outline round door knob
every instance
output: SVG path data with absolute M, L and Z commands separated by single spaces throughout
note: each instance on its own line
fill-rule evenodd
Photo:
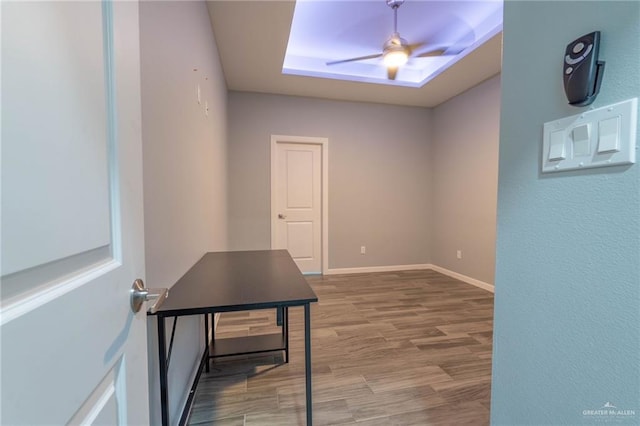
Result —
M 154 314 L 161 304 L 168 296 L 168 288 L 150 289 L 146 288 L 142 279 L 136 279 L 133 284 L 130 291 L 130 305 L 133 312 L 136 313 L 141 309 L 143 302 L 156 299 L 154 304 L 149 309 L 149 313 Z

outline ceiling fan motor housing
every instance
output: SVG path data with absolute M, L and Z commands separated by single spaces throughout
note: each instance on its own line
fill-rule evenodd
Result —
M 408 51 L 408 43 L 406 39 L 401 38 L 399 34 L 396 32 L 386 41 L 383 47 L 383 52 L 392 51 Z

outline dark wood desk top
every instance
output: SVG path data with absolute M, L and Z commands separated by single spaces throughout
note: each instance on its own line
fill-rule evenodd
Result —
M 169 295 L 155 315 L 165 316 L 199 314 L 215 310 L 220 312 L 236 310 L 270 308 L 280 305 L 287 306 L 301 305 L 317 301 L 317 297 L 286 250 L 265 250 L 261 251 L 212 252 L 204 255 L 169 291 Z

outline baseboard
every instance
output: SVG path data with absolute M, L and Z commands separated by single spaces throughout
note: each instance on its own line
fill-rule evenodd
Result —
M 495 288 L 494 285 L 487 283 L 447 269 L 431 264 L 428 268 L 435 271 L 451 277 L 493 293 Z
M 192 384 L 188 392 L 185 393 L 181 402 L 178 406 L 183 408 L 180 411 L 180 416 L 176 418 L 178 425 L 184 425 L 187 421 L 190 413 L 194 395 L 195 389 L 195 384 L 197 384 L 200 375 L 202 370 L 202 360 L 198 360 L 200 361 L 196 362 L 187 382 Z
M 472 285 L 490 292 L 494 294 L 494 285 L 472 278 L 433 264 L 412 264 L 410 265 L 399 265 L 381 266 L 365 267 L 343 268 L 338 268 L 328 269 L 324 275 L 355 274 L 362 273 L 386 272 L 415 270 L 425 270 L 429 269 L 443 274 Z
M 419 270 L 430 269 L 431 265 L 429 264 L 414 264 L 410 265 L 402 265 L 380 266 L 365 267 L 345 268 L 338 268 L 328 269 L 325 274 L 326 275 L 353 274 L 363 273 L 380 272 L 405 271 L 408 270 Z
M 199 377 L 202 371 L 203 362 L 206 362 L 205 355 L 204 353 L 200 362 L 196 364 L 193 371 L 192 371 L 188 382 L 193 384 L 191 388 L 184 398 L 180 406 L 182 407 L 182 413 L 178 423 L 180 425 L 185 425 L 189 418 L 195 390 L 195 388 L 199 380 Z M 213 325 L 209 324 L 208 337 L 209 341 L 207 345 L 210 343 L 213 336 L 213 333 L 217 328 L 220 318 L 221 313 L 215 313 L 214 318 Z M 206 348 L 202 349 L 206 352 Z

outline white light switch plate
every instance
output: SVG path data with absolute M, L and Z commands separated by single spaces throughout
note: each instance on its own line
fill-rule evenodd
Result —
M 627 164 L 633 164 L 636 160 L 637 98 L 633 98 L 622 102 L 591 110 L 572 116 L 545 123 L 543 131 L 543 143 L 541 167 L 543 173 Z M 619 118 L 618 139 L 611 135 L 610 119 Z M 610 149 L 612 138 L 618 151 Z M 599 149 L 600 144 L 607 146 L 607 150 Z M 588 139 L 574 140 L 574 137 L 584 138 L 588 134 Z

